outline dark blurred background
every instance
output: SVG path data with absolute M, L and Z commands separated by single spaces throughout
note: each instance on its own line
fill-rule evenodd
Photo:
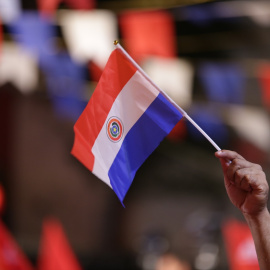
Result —
M 219 162 L 214 156 L 215 149 L 187 120 L 182 120 L 139 169 L 124 201 L 125 209 L 112 190 L 89 171 L 70 154 L 74 139 L 73 126 L 91 96 L 110 53 L 113 49 L 113 42 L 116 38 L 157 84 L 175 100 L 210 136 L 220 147 L 236 151 L 252 162 L 259 163 L 269 176 L 270 123 L 269 118 L 270 94 L 270 4 L 266 1 L 241 1 L 121 0 L 117 1 L 101 0 L 60 1 L 24 0 L 20 1 L 2 0 L 0 4 L 0 124 L 0 172 L 2 220 L 26 256 L 34 266 L 38 265 L 43 222 L 52 217 L 58 220 L 64 230 L 66 238 L 82 269 L 110 270 L 115 269 L 132 269 L 155 270 L 157 258 L 165 253 L 170 253 L 189 264 L 191 269 L 205 270 L 218 269 L 232 269 L 226 246 L 227 240 L 222 232 L 227 221 L 245 222 L 239 211 L 232 206 L 224 189 L 222 172 Z

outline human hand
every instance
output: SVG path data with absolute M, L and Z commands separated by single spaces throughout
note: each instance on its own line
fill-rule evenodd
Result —
M 235 152 L 227 150 L 222 150 L 215 153 L 215 156 L 220 159 L 223 171 L 224 177 L 225 186 L 229 197 L 232 203 L 241 210 L 243 214 L 246 214 L 254 216 L 258 215 L 261 212 L 267 207 L 268 193 L 269 189 L 265 174 L 262 169 L 260 165 L 252 163 L 244 159 L 242 156 Z

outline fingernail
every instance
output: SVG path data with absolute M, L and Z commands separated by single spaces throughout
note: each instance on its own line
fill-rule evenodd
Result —
M 226 165 L 229 165 L 233 162 L 231 160 L 226 160 Z

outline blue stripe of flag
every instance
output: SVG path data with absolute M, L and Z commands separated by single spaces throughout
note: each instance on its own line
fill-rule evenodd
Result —
M 134 125 L 127 134 L 117 155 L 109 170 L 108 174 L 110 179 L 111 185 L 121 202 L 123 202 L 125 196 L 135 176 L 136 172 L 147 158 L 158 146 L 168 133 L 169 133 L 182 117 L 182 114 L 160 93 L 155 100 L 151 104 L 145 112 Z

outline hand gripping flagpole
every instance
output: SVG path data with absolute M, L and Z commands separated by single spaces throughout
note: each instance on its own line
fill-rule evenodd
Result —
M 133 59 L 124 49 L 119 43 L 116 39 L 114 42 L 114 44 L 115 46 L 122 51 L 125 55 L 132 63 L 142 74 L 151 84 L 161 92 L 164 96 L 183 116 L 184 117 L 196 128 L 200 131 L 211 144 L 215 147 L 217 151 L 220 151 L 221 150 L 219 146 L 205 133 L 191 117 L 178 105 L 162 90 L 158 87 L 144 71 Z

